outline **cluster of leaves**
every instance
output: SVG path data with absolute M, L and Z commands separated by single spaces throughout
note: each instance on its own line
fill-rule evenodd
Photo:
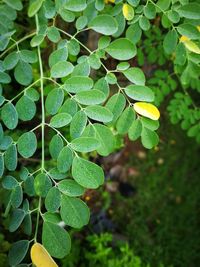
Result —
M 153 3 L 148 0 L 143 9 L 143 13 L 146 18 L 155 18 L 154 22 L 151 28 L 147 27 L 143 29 L 144 33 L 144 39 L 140 39 L 141 34 L 140 21 L 130 26 L 126 32 L 127 36 L 131 36 L 139 46 L 137 53 L 137 60 L 139 66 L 149 65 L 153 66 L 152 70 L 161 65 L 164 70 L 160 69 L 150 73 L 147 72 L 151 79 L 147 79 L 147 84 L 153 88 L 156 96 L 155 101 L 155 105 L 160 105 L 166 97 L 176 89 L 180 92 L 175 95 L 170 102 L 168 107 L 170 118 L 172 123 L 180 123 L 182 128 L 187 131 L 188 136 L 195 137 L 199 143 L 199 104 L 197 100 L 199 89 L 199 81 L 200 71 L 199 67 L 200 53 L 200 7 L 198 1 L 160 1 Z M 156 10 L 162 15 L 159 18 L 155 17 Z M 179 7 L 181 3 L 183 6 Z M 157 27 L 161 25 L 163 27 Z
M 95 152 L 105 157 L 114 151 L 117 137 L 127 134 L 132 141 L 140 137 L 145 148 L 152 148 L 158 144 L 158 136 L 155 131 L 159 128 L 159 112 L 153 104 L 155 97 L 154 91 L 146 85 L 145 75 L 140 68 L 131 66 L 131 59 L 137 56 L 137 48 L 143 32 L 150 29 L 152 21 L 159 17 L 163 27 L 169 30 L 164 39 L 164 48 L 169 54 L 175 52 L 178 59 L 185 51 L 184 65 L 176 59 L 178 72 L 191 65 L 191 58 L 196 59 L 195 55 L 199 53 L 197 41 L 190 40 L 192 34 L 178 44 L 179 26 L 173 26 L 185 19 L 189 21 L 189 28 L 195 28 L 199 18 L 199 4 L 182 1 L 159 0 L 156 4 L 151 0 L 146 1 L 134 0 L 123 1 L 119 0 L 55 0 L 34 0 L 23 7 L 21 1 L 3 0 L 0 5 L 1 19 L 0 57 L 1 109 L 1 117 L 3 124 L 0 128 L 0 174 L 3 188 L 9 192 L 5 216 L 11 211 L 9 230 L 13 232 L 23 225 L 24 232 L 29 238 L 14 243 L 9 254 L 10 266 L 16 266 L 23 260 L 32 242 L 31 257 L 34 264 L 38 267 L 44 260 L 52 266 L 57 266 L 51 257 L 61 258 L 70 252 L 71 240 L 67 231 L 59 224 L 63 220 L 66 226 L 79 229 L 88 223 L 90 215 L 88 207 L 80 198 L 87 189 L 95 189 L 104 183 L 104 171 L 95 163 L 85 159 L 84 153 Z M 77 36 L 88 30 L 95 31 L 99 37 L 96 49 L 92 51 Z M 107 68 L 106 59 L 113 58 L 116 63 L 116 68 L 111 70 Z M 42 222 L 42 241 L 38 236 L 40 218 Z M 20 21 L 25 16 L 28 27 L 21 27 Z M 126 85 L 120 83 L 122 74 L 126 79 Z M 35 223 L 34 232 L 32 228 L 32 218 Z M 19 133 L 17 127 L 24 130 Z M 27 34 L 26 29 L 32 29 Z M 12 22 L 17 18 L 17 23 Z M 99 72 L 104 73 L 99 77 Z
M 112 234 L 108 233 L 103 233 L 99 235 L 95 234 L 87 236 L 86 241 L 84 238 L 84 246 L 78 241 L 76 245 L 76 248 L 72 248 L 72 253 L 64 259 L 63 258 L 62 262 L 63 267 L 67 266 L 74 267 L 79 265 L 80 263 L 82 267 L 90 267 L 94 266 L 101 267 L 115 267 L 113 266 L 120 267 L 122 266 L 127 267 L 150 267 L 151 265 L 144 263 L 139 256 L 136 256 L 132 247 L 129 246 L 129 244 L 121 240 L 117 240 Z M 159 263 L 159 267 L 163 267 L 165 266 Z M 84 260 L 82 259 L 82 255 L 84 255 Z

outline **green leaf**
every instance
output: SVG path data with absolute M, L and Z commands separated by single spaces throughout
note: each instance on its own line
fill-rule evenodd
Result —
M 45 37 L 45 35 L 41 34 L 37 34 L 39 35 L 36 35 L 32 38 L 30 43 L 32 47 L 35 47 L 40 45 L 43 41 Z
M 157 145 L 159 141 L 158 135 L 153 131 L 152 131 L 147 128 L 143 127 L 142 130 L 141 137 L 141 141 L 144 147 L 148 149 L 151 149 Z
M 73 156 L 72 152 L 69 147 L 65 146 L 60 152 L 58 156 L 57 163 L 57 167 L 59 171 L 59 172 L 64 173 L 66 173 L 70 168 L 73 160 Z
M 140 119 L 142 123 L 142 124 L 144 127 L 149 129 L 153 131 L 157 130 L 159 127 L 159 121 L 148 119 L 150 118 L 141 117 L 141 119 Z
M 32 233 L 32 222 L 31 215 L 29 214 L 27 214 L 24 219 L 23 222 L 23 229 L 25 234 L 30 236 Z
M 75 197 L 83 195 L 85 191 L 83 187 L 81 186 L 75 181 L 71 179 L 66 179 L 58 183 L 58 188 L 60 191 L 61 192 L 66 195 L 71 197 Z
M 45 199 L 45 206 L 47 210 L 47 211 L 52 212 L 56 212 L 60 206 L 61 199 L 61 195 L 58 189 L 59 188 L 53 187 L 48 191 L 46 198 Z
M 51 91 L 50 92 L 47 97 L 45 102 L 45 106 L 46 110 L 49 114 L 54 115 L 58 112 L 59 109 L 62 105 L 64 98 L 64 94 L 63 90 L 59 88 L 56 88 Z
M 72 76 L 87 76 L 85 77 L 89 76 L 90 72 L 90 66 L 88 61 L 84 61 L 80 63 L 77 63 L 79 64 L 75 66 L 73 71 L 71 75 Z
M 7 128 L 11 130 L 15 129 L 18 123 L 18 115 L 16 110 L 13 104 L 12 103 L 8 103 L 4 105 L 1 112 L 1 116 L 2 120 Z
M 85 16 L 81 16 L 77 18 L 79 19 L 76 20 L 76 25 L 75 23 L 77 30 L 81 30 L 87 25 L 88 21 L 87 17 Z
M 150 19 L 154 19 L 156 15 L 156 9 L 154 5 L 152 3 L 148 2 L 147 1 L 147 5 L 144 6 L 144 14 L 146 17 L 146 18 Z
M 70 72 L 71 74 L 74 68 L 73 66 L 70 62 L 64 61 L 59 61 L 59 62 L 52 66 L 51 71 L 51 77 L 56 78 L 61 78 L 66 76 L 70 74 Z
M 109 55 L 116 59 L 121 60 L 128 60 L 132 58 L 136 55 L 136 48 L 134 44 L 126 38 L 119 38 L 110 43 L 110 44 L 105 50 Z
M 115 139 L 113 135 L 113 134 L 109 128 L 103 125 L 96 123 L 94 125 L 93 123 L 95 135 L 93 136 L 100 142 L 100 146 L 97 150 L 98 154 L 102 155 L 103 156 L 107 156 L 112 152 L 113 152 L 115 145 Z
M 9 227 L 9 231 L 12 232 L 16 231 L 18 229 L 22 222 L 25 216 L 25 211 L 21 209 L 18 209 L 14 210 L 11 216 Z
M 177 36 L 177 34 L 175 30 L 172 30 L 168 32 L 165 36 L 163 44 L 164 49 L 167 54 L 170 54 L 174 52 L 176 48 L 178 39 Z
M 116 122 L 116 121 L 121 114 L 125 107 L 126 103 L 126 101 L 124 95 L 120 93 L 117 93 L 115 94 L 109 98 L 109 99 L 105 106 L 107 108 L 112 112 L 113 116 L 112 123 Z
M 20 50 L 20 58 L 25 62 L 29 63 L 33 64 L 31 63 L 36 63 L 38 59 L 37 56 L 36 52 L 29 50 L 22 49 L 24 50 Z
M 37 90 L 33 88 L 30 88 L 25 91 L 25 95 L 33 101 L 38 101 L 40 99 L 40 95 Z
M 17 185 L 12 191 L 10 198 L 10 201 L 13 208 L 17 208 L 22 204 L 23 198 L 23 194 L 22 187 L 19 185 Z
M 49 172 L 49 176 L 52 178 L 56 180 L 61 180 L 67 177 L 69 175 L 66 173 L 60 173 L 57 168 L 52 168 Z
M 128 80 L 137 85 L 145 85 L 145 76 L 143 72 L 140 68 L 136 67 L 132 67 L 124 71 L 123 72 L 123 73 L 126 77 Z
M 100 145 L 99 141 L 95 138 L 91 137 L 81 137 L 74 139 L 71 143 L 70 145 L 72 149 L 78 152 L 86 153 L 96 150 Z
M 49 66 L 51 67 L 61 61 L 66 61 L 68 57 L 68 52 L 67 47 L 62 47 L 64 48 L 61 48 L 57 50 L 56 50 L 50 54 L 49 59 Z
M 66 4 L 65 3 L 65 8 L 71 11 L 78 12 L 82 11 L 87 7 L 86 0 L 68 0 Z
M 11 78 L 10 77 L 7 73 L 1 72 L 0 73 L 0 83 L 5 84 L 7 84 L 11 82 Z
M 86 91 L 90 90 L 93 86 L 93 80 L 91 78 L 83 76 L 73 76 L 66 80 L 63 88 L 68 92 L 72 93 L 76 93 L 84 91 Z
M 47 30 L 47 36 L 49 40 L 55 43 L 57 43 L 60 39 L 60 33 L 56 27 L 52 26 L 50 27 L 48 27 Z
M 3 64 L 4 62 L 4 66 L 6 70 L 10 70 L 14 68 L 18 62 L 19 58 L 18 54 L 17 52 L 13 52 L 9 54 L 5 57 Z
M 54 135 L 50 142 L 49 146 L 49 150 L 50 154 L 53 159 L 57 159 L 59 154 L 63 147 L 64 146 L 62 138 L 58 135 Z
M 117 130 L 119 134 L 126 134 L 128 131 L 132 123 L 135 119 L 135 113 L 132 107 L 127 107 L 123 112 L 119 118 L 116 125 Z
M 65 126 L 69 124 L 70 123 L 72 119 L 71 115 L 70 115 L 67 113 L 60 113 L 56 115 L 51 118 L 50 123 L 51 126 L 56 128 L 60 128 Z
M 54 224 L 57 224 L 61 222 L 61 218 L 59 214 L 57 213 L 56 213 L 47 212 L 43 214 L 44 221 L 46 222 L 50 222 Z
M 48 223 L 47 221 L 43 223 L 42 236 L 42 242 L 45 248 L 46 248 L 50 255 L 56 258 L 62 258 L 68 254 L 70 254 L 69 253 L 71 249 L 71 240 L 69 235 L 67 231 L 60 226 L 56 224 L 49 222 Z
M 5 167 L 10 171 L 14 171 L 17 167 L 17 151 L 16 146 L 15 144 L 11 144 L 7 150 L 6 149 L 4 161 L 5 163 Z
M 34 2 L 33 0 L 29 6 L 28 11 L 28 15 L 29 17 L 33 17 L 40 9 L 44 1 L 42 0 L 34 0 Z
M 27 132 L 23 134 L 19 137 L 17 144 L 18 150 L 18 151 L 21 156 L 25 158 L 28 158 L 32 156 L 35 152 L 37 148 L 37 139 L 34 133 L 35 132 Z
M 9 136 L 4 136 L 0 144 L 0 150 L 7 150 L 8 146 L 9 147 L 13 141 L 11 137 Z
M 81 200 L 76 198 L 72 198 L 65 195 L 62 196 L 61 205 L 61 209 L 60 211 L 62 220 L 68 225 L 74 228 L 78 228 L 78 229 L 88 224 L 90 215 L 89 209 L 85 203 Z
M 83 113 L 85 112 L 81 110 L 77 112 L 74 116 L 71 122 L 70 127 L 70 135 L 72 138 L 72 139 L 80 137 L 84 130 L 86 126 L 87 122 L 87 117 L 85 113 Z
M 196 20 L 200 19 L 200 5 L 196 3 L 188 3 L 188 4 L 180 6 L 180 7 L 177 11 L 181 17 L 184 17 L 190 19 L 198 19 Z
M 77 56 L 79 54 L 80 50 L 80 45 L 77 40 L 73 39 L 72 39 L 68 41 L 68 46 L 69 54 L 75 56 Z
M 7 175 L 9 176 L 6 176 L 3 178 L 2 185 L 4 189 L 11 190 L 15 188 L 18 184 L 18 182 L 13 176 Z
M 134 141 L 138 139 L 141 135 L 142 129 L 142 124 L 140 120 L 141 119 L 138 119 L 134 121 L 133 122 L 131 126 L 128 131 L 128 135 L 130 140 Z
M 89 106 L 85 108 L 85 112 L 87 116 L 91 119 L 102 122 L 107 123 L 107 122 L 111 122 L 113 118 L 113 115 L 111 111 L 105 107 L 104 107 L 97 105 L 92 105 L 94 106 Z
M 14 0 L 16 1 L 10 0 L 4 0 L 5 3 L 12 8 L 19 11 L 20 10 L 24 7 L 23 6 L 21 2 L 21 0 Z
M 155 97 L 154 94 L 154 93 L 149 87 L 141 85 L 130 85 L 125 88 L 125 92 L 131 99 L 139 101 L 152 102 L 153 102 Z
M 77 93 L 75 98 L 78 103 L 85 105 L 92 105 L 99 104 L 103 103 L 106 99 L 106 97 L 104 93 L 98 90 L 95 89 L 87 91 Z
M 144 31 L 148 31 L 150 28 L 150 23 L 148 19 L 146 17 L 142 16 L 139 18 L 139 24 L 140 28 Z
M 111 42 L 111 38 L 108 36 L 101 36 L 98 41 L 98 47 L 99 49 L 103 49 L 107 47 L 110 43 Z
M 72 117 L 77 113 L 78 107 L 76 101 L 72 100 L 74 99 L 68 98 L 64 103 L 60 109 L 59 108 L 59 112 L 63 113 L 67 113 L 71 115 Z
M 24 183 L 24 192 L 30 196 L 34 196 L 35 194 L 34 183 L 34 179 L 32 175 L 28 176 Z
M 196 40 L 200 39 L 200 33 L 197 28 L 197 27 L 194 26 L 194 25 L 187 23 L 182 24 L 178 25 L 177 30 L 181 35 L 186 36 L 190 39 L 195 39 L 193 40 L 198 39 Z
M 46 196 L 52 185 L 52 183 L 50 179 L 46 174 L 42 173 L 41 173 L 37 175 L 34 180 L 34 188 L 37 195 L 42 197 L 46 197 Z
M 15 242 L 11 247 L 11 248 L 8 254 L 8 258 L 10 266 L 15 266 L 17 265 L 23 260 L 27 253 L 29 246 L 29 241 L 27 240 L 22 240 Z
M 90 188 L 93 189 L 97 188 L 104 183 L 104 176 L 103 171 L 99 166 L 94 163 L 87 160 L 83 159 L 79 157 L 75 157 L 72 164 L 72 175 L 76 182 L 82 186 L 86 188 Z
M 30 84 L 33 78 L 32 69 L 32 68 L 29 63 L 23 62 L 25 61 L 20 60 L 17 64 L 14 71 L 14 76 L 16 80 L 19 84 L 24 85 L 26 86 Z
M 30 98 L 25 95 L 21 97 L 16 104 L 16 109 L 18 113 L 19 119 L 23 121 L 27 121 L 32 120 L 36 113 L 36 106 L 34 102 Z
M 102 34 L 107 35 L 111 35 L 115 33 L 118 29 L 117 23 L 115 19 L 112 16 L 104 14 L 105 15 L 99 15 L 94 17 L 90 22 L 88 26 L 95 31 Z
M 67 22 L 73 22 L 75 19 L 75 14 L 74 13 L 70 11 L 65 9 L 61 9 L 60 11 L 59 9 L 59 13 L 62 19 Z

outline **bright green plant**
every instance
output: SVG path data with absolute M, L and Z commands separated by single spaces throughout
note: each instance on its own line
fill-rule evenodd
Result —
M 0 175 L 2 179 L 2 187 L 9 192 L 5 213 L 5 217 L 11 212 L 9 228 L 10 232 L 14 232 L 22 225 L 27 238 L 14 243 L 9 254 L 9 262 L 11 266 L 16 266 L 23 260 L 29 249 L 31 243 L 41 242 L 52 257 L 62 258 L 70 252 L 71 242 L 69 234 L 59 223 L 63 221 L 69 227 L 80 229 L 88 223 L 90 215 L 88 207 L 80 198 L 88 188 L 95 189 L 104 183 L 104 173 L 100 166 L 84 157 L 84 153 L 94 152 L 105 157 L 114 151 L 117 135 L 127 135 L 133 141 L 140 137 L 143 145 L 147 148 L 155 147 L 158 142 L 157 133 L 159 113 L 153 103 L 155 98 L 154 93 L 145 83 L 144 71 L 137 67 L 132 67 L 128 61 L 137 56 L 137 46 L 143 31 L 147 31 L 151 26 L 151 20 L 161 17 L 163 27 L 168 29 L 164 42 L 164 49 L 170 47 L 169 54 L 179 48 L 187 52 L 185 61 L 190 62 L 191 52 L 195 55 L 199 53 L 198 43 L 195 43 L 197 35 L 191 33 L 196 26 L 192 19 L 199 20 L 199 4 L 182 1 L 159 0 L 156 4 L 151 0 L 147 1 L 131 0 L 126 1 L 100 0 L 32 0 L 23 4 L 20 0 L 3 0 L 0 4 L 0 30 L 1 34 L 0 41 L 1 59 L 0 63 L 1 103 L 1 119 L 3 123 L 0 128 Z M 182 23 L 183 18 L 189 19 L 189 36 L 183 32 L 189 39 L 182 38 L 182 42 L 177 45 L 178 35 L 183 33 L 173 24 Z M 82 36 L 87 37 L 87 31 L 94 31 L 98 40 L 96 47 L 91 50 Z M 41 247 L 35 247 L 31 254 L 33 262 L 38 266 L 38 254 Z M 112 57 L 116 63 L 116 69 L 108 69 L 107 62 Z M 127 79 L 126 86 L 120 82 L 120 74 Z M 175 55 L 180 55 L 179 49 Z

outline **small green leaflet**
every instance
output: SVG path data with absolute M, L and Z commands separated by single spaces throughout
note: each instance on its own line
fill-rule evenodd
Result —
M 113 118 L 113 115 L 111 111 L 105 107 L 98 105 L 92 105 L 94 106 L 89 106 L 85 108 L 85 112 L 87 116 L 91 119 L 102 122 L 107 123 L 107 122 L 111 122 Z
M 71 149 L 69 147 L 65 146 L 66 147 L 63 147 L 58 156 L 57 163 L 57 167 L 60 173 L 65 173 L 70 169 L 73 159 L 73 155 Z
M 56 128 L 60 128 L 65 126 L 69 124 L 70 123 L 72 119 L 71 115 L 70 115 L 67 113 L 60 113 L 56 115 L 51 118 L 50 123 L 51 126 Z
M 28 132 L 23 134 L 19 137 L 17 144 L 18 151 L 21 156 L 25 158 L 28 158 L 32 156 L 35 152 L 37 148 L 37 139 L 34 133 L 32 132 Z
M 104 183 L 104 174 L 102 168 L 101 168 L 97 165 L 94 163 L 87 160 L 83 159 L 79 157 L 75 157 L 72 164 L 72 175 L 76 182 L 82 186 L 86 188 L 90 188 L 93 189 L 97 188 Z
M 12 130 L 15 129 L 18 123 L 18 114 L 13 104 L 12 103 L 8 103 L 4 105 L 1 111 L 1 117 L 4 123 L 7 128 Z
M 95 17 L 90 21 L 89 26 L 89 27 L 97 32 L 98 32 L 105 35 L 111 35 L 115 33 L 118 29 L 117 23 L 115 19 L 112 16 L 108 15 L 104 14 L 106 15 L 99 15 Z
M 37 195 L 42 197 L 46 197 L 46 196 L 52 185 L 52 183 L 50 179 L 46 174 L 42 173 L 41 173 L 37 175 L 34 180 L 34 188 Z
M 141 85 L 130 85 L 125 88 L 125 93 L 132 99 L 138 101 L 153 102 L 154 100 L 154 94 L 152 90 L 149 87 Z
M 43 224 L 42 235 L 42 242 L 44 246 L 50 254 L 52 256 L 56 258 L 62 258 L 67 255 L 70 251 L 71 247 L 71 240 L 69 235 L 67 231 L 60 226 L 54 223 L 49 222 L 45 221 Z
M 45 204 L 46 210 L 50 212 L 54 212 L 57 211 L 60 206 L 61 196 L 61 195 L 57 187 L 52 187 L 48 192 L 46 197 L 45 200 Z
M 56 88 L 51 91 L 50 92 L 47 96 L 45 103 L 45 107 L 47 112 L 52 115 L 55 115 L 58 111 L 62 104 L 64 99 L 64 94 L 63 90 L 59 88 Z
M 100 143 L 96 138 L 90 137 L 80 137 L 75 139 L 71 142 L 71 144 L 70 145 L 72 149 L 78 152 L 79 152 L 87 153 L 95 150 L 100 147 Z
M 71 74 L 74 68 L 73 66 L 70 62 L 64 61 L 59 61 L 59 62 L 52 66 L 51 71 L 51 77 L 56 78 L 61 78 L 66 76 L 70 74 L 70 72 Z
M 128 60 L 132 58 L 136 55 L 136 48 L 134 44 L 126 38 L 119 38 L 110 43 L 108 47 L 105 48 L 105 51 L 114 58 L 120 60 Z
M 73 76 L 66 80 L 64 85 L 63 88 L 68 92 L 72 93 L 76 93 L 89 90 L 93 87 L 93 81 L 90 77 L 80 76 Z
M 88 224 L 90 215 L 89 209 L 85 203 L 81 200 L 77 198 L 74 198 L 64 195 L 62 196 L 61 205 L 61 209 L 60 211 L 62 220 L 68 225 L 75 228 L 80 228 L 87 224 Z
M 75 197 L 83 195 L 85 191 L 83 187 L 81 186 L 75 181 L 71 179 L 66 179 L 58 183 L 58 188 L 60 191 L 61 192 L 66 195 L 71 197 Z

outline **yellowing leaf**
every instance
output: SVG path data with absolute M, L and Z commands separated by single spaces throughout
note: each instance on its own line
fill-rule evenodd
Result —
M 104 0 L 105 4 L 114 3 L 115 3 L 115 0 Z
M 198 26 L 197 27 L 197 28 L 200 33 L 200 25 Z
M 134 11 L 133 7 L 128 4 L 123 4 L 122 13 L 123 11 L 123 16 L 124 16 L 126 20 L 132 20 L 134 16 Z
M 197 44 L 192 41 L 188 40 L 189 41 L 185 41 L 184 44 L 187 49 L 192 52 L 198 54 L 200 54 L 200 49 Z
M 187 36 L 181 36 L 180 38 L 180 42 L 184 42 L 190 40 Z
M 153 120 L 158 120 L 160 116 L 160 113 L 158 109 L 152 104 L 144 102 L 136 102 L 133 106 L 135 111 L 139 114 L 145 117 L 149 118 Z
M 58 266 L 52 258 L 44 247 L 39 243 L 35 243 L 31 248 L 30 255 L 31 253 L 31 259 L 33 263 L 36 267 L 58 267 Z

